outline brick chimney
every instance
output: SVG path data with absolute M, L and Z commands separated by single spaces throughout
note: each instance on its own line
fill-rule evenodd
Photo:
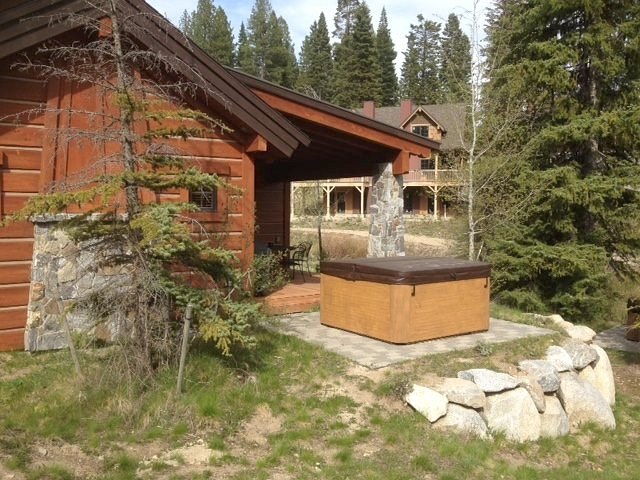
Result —
M 400 119 L 399 121 L 403 122 L 409 117 L 413 110 L 413 107 L 412 102 L 410 99 L 406 99 L 401 101 L 400 110 Z
M 363 106 L 363 115 L 371 118 L 375 118 L 375 102 L 373 101 L 364 101 Z

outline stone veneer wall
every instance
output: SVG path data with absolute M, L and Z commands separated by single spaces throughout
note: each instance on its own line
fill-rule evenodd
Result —
M 67 346 L 67 338 L 62 320 L 62 313 L 67 310 L 66 319 L 72 331 L 88 332 L 98 338 L 109 339 L 116 332 L 119 319 L 113 317 L 106 322 L 97 322 L 82 311 L 69 309 L 77 300 L 82 299 L 106 285 L 115 286 L 126 285 L 128 278 L 126 266 L 100 265 L 105 251 L 94 243 L 88 242 L 76 244 L 64 230 L 56 228 L 62 216 L 37 218 L 34 222 L 34 243 L 31 282 L 25 337 L 25 350 L 30 351 L 57 349 Z
M 404 233 L 405 229 L 404 224 L 403 209 L 404 205 L 403 198 L 403 175 L 393 175 L 393 168 L 392 163 L 384 163 L 379 166 L 380 170 L 372 179 L 370 211 L 371 220 L 369 232 L 368 257 L 405 256 Z

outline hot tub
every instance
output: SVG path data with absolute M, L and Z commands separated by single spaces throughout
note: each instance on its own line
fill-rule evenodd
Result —
M 386 257 L 321 262 L 321 324 L 342 329 L 397 344 L 405 344 L 443 337 L 489 330 L 489 286 L 490 264 L 482 262 L 474 262 L 450 258 L 400 257 Z

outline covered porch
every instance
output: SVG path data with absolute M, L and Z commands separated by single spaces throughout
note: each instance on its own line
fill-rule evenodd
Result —
M 364 189 L 356 207 L 361 212 L 367 207 L 371 220 L 368 255 L 376 257 L 404 255 L 403 186 L 403 175 L 409 173 L 411 157 L 429 158 L 440 149 L 438 142 L 386 124 L 231 69 L 233 74 L 259 97 L 307 136 L 308 141 L 300 146 L 289 156 L 285 156 L 266 142 L 257 142 L 258 148 L 251 152 L 255 168 L 255 224 L 254 251 L 262 251 L 268 244 L 290 245 L 291 182 L 332 178 L 373 178 L 365 198 Z

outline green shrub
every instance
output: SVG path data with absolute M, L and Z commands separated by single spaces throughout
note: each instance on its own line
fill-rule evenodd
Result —
M 282 260 L 282 254 L 272 253 L 266 253 L 264 254 L 257 254 L 252 262 L 251 273 L 252 290 L 254 295 L 266 295 L 273 291 L 278 289 L 285 285 L 288 281 L 288 277 L 287 270 L 283 267 Z

